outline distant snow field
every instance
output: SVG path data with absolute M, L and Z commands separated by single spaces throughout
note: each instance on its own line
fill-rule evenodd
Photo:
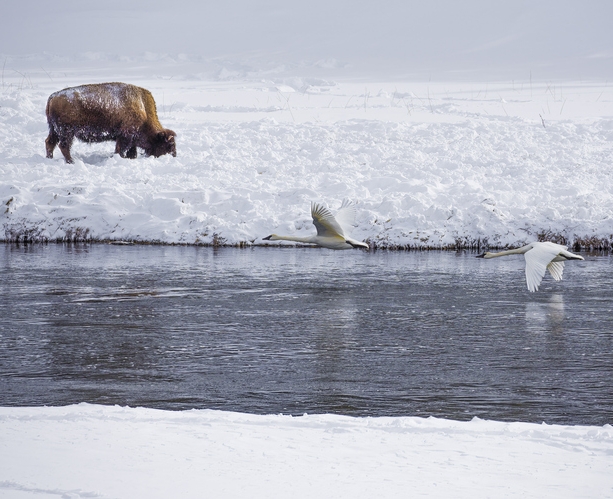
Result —
M 357 219 L 353 237 L 380 248 L 439 248 L 522 245 L 539 238 L 588 247 L 609 247 L 613 238 L 613 86 L 605 82 L 535 81 L 528 73 L 521 81 L 489 82 L 420 82 L 322 78 L 320 67 L 240 71 L 223 66 L 212 72 L 199 74 L 195 62 L 158 59 L 140 66 L 95 59 L 79 64 L 59 61 L 7 59 L 3 80 L 0 90 L 0 241 L 119 241 L 219 245 L 259 245 L 271 231 L 302 236 L 314 233 L 309 211 L 310 200 L 326 203 L 334 211 L 346 197 L 357 203 Z M 123 159 L 114 154 L 113 142 L 92 145 L 74 142 L 75 165 L 66 165 L 58 148 L 53 159 L 45 159 L 45 101 L 52 92 L 80 83 L 123 80 L 152 90 L 162 125 L 177 132 L 177 157 Z M 314 77 L 295 76 L 299 70 Z

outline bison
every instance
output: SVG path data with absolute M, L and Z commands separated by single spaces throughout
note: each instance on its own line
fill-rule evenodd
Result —
M 158 120 L 154 98 L 148 90 L 130 84 L 120 83 L 100 83 L 67 88 L 54 93 L 49 97 L 46 108 L 46 114 L 49 127 L 49 134 L 45 142 L 47 157 L 52 158 L 55 147 L 59 142 L 59 147 L 67 163 L 73 163 L 70 150 L 74 138 L 87 142 L 116 141 L 115 153 L 119 153 L 121 157 L 133 159 L 137 157 L 137 147 L 142 148 L 148 156 L 158 157 L 169 153 L 176 157 L 175 131 L 163 128 Z

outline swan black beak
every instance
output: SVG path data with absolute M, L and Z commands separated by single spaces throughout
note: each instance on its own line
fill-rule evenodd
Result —
M 270 240 L 272 236 L 272 234 L 266 237 L 262 238 L 262 240 Z
M 485 257 L 485 253 L 483 253 L 481 254 L 476 256 L 476 258 L 483 258 Z

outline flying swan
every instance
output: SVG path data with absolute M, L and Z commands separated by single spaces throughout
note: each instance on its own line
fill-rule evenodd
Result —
M 357 248 L 370 248 L 367 244 L 356 240 L 349 237 L 349 228 L 354 224 L 356 213 L 355 204 L 345 199 L 335 216 L 331 213 L 329 209 L 318 203 L 311 202 L 311 215 L 313 219 L 313 223 L 317 230 L 317 235 L 305 237 L 287 236 L 272 234 L 262 239 L 264 240 L 284 240 L 305 243 L 315 244 L 319 246 L 331 249 L 338 250 Z
M 568 251 L 566 246 L 561 245 L 550 242 L 534 242 L 520 248 L 496 253 L 486 252 L 476 257 L 488 259 L 503 256 L 517 254 L 524 254 L 526 265 L 525 272 L 528 291 L 533 292 L 537 291 L 547 269 L 556 281 L 561 281 L 564 268 L 564 262 L 568 260 L 585 260 L 582 256 L 574 254 Z

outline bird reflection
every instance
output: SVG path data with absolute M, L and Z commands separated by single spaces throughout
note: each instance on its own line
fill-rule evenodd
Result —
M 317 408 L 328 408 L 330 412 L 347 413 L 355 411 L 359 404 L 360 392 L 360 380 L 353 377 L 348 383 L 348 373 L 355 373 L 356 354 L 358 341 L 359 324 L 359 311 L 356 303 L 350 296 L 329 302 L 325 320 L 319 322 L 315 339 L 314 388 L 312 395 L 312 405 Z
M 358 321 L 358 307 L 352 294 L 344 295 L 332 290 L 320 290 L 312 295 L 313 303 L 320 312 L 312 323 L 314 335 L 314 351 L 316 358 L 315 366 L 318 381 L 336 384 L 342 379 L 342 373 L 346 371 L 348 363 L 352 363 L 352 355 L 356 340 L 355 336 L 359 328 Z M 341 393 L 328 393 L 322 392 L 320 396 L 325 397 L 329 403 L 331 396 L 332 400 Z
M 528 324 L 532 326 L 536 326 L 540 328 L 547 327 L 551 332 L 560 333 L 564 331 L 565 309 L 563 294 L 552 294 L 546 302 L 530 302 L 526 304 L 525 317 Z

